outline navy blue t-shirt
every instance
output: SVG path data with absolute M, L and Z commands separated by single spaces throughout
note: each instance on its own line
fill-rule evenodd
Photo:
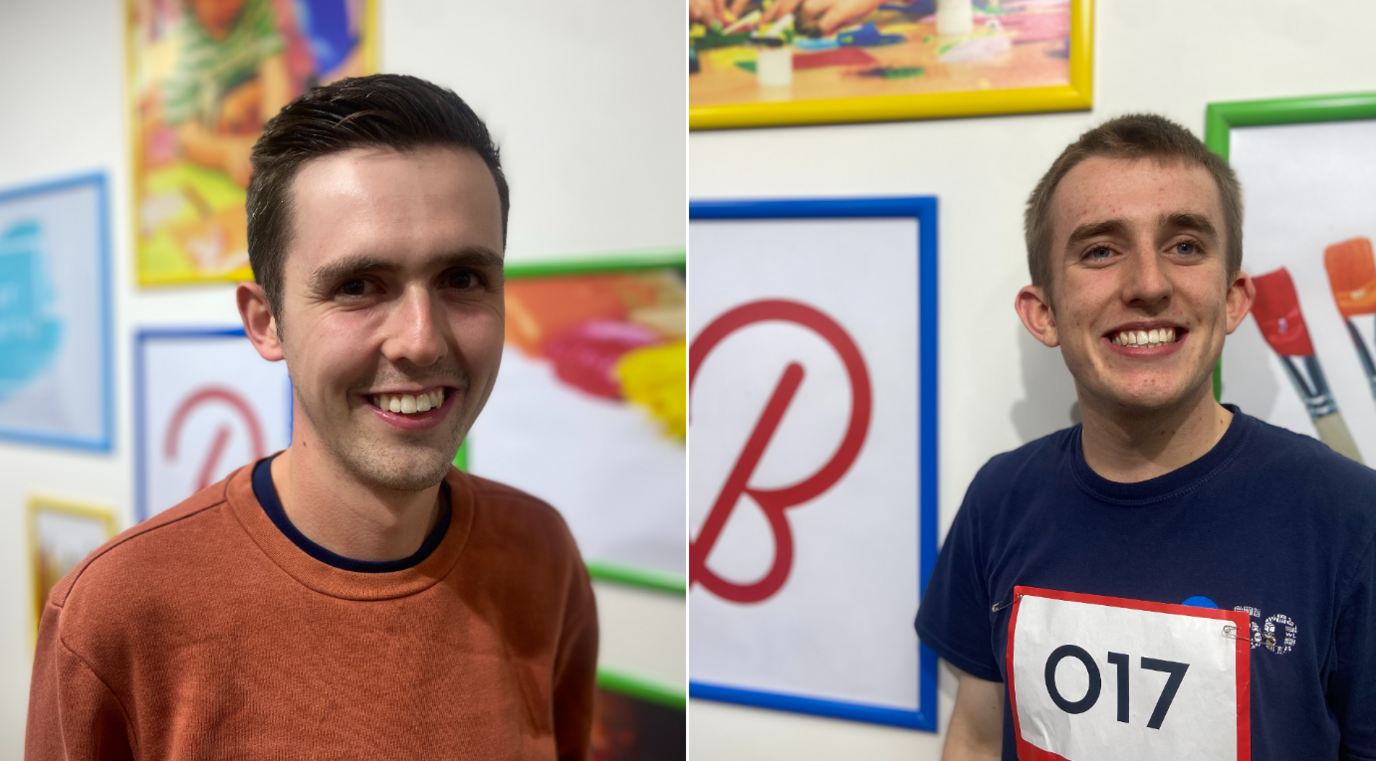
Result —
M 985 680 L 1005 682 L 1008 627 L 1015 585 L 1164 603 L 1195 604 L 1249 612 L 1255 635 L 1250 652 L 1251 749 L 1255 760 L 1340 759 L 1376 760 L 1376 471 L 1339 456 L 1318 441 L 1266 424 L 1230 408 L 1235 416 L 1221 441 L 1202 458 L 1163 476 L 1132 484 L 1108 481 L 1089 468 L 1080 449 L 1080 426 L 1064 430 L 992 459 L 976 476 L 950 529 L 921 603 L 915 627 L 921 640 L 958 669 Z M 1011 704 L 1005 694 L 1003 759 L 1017 758 Z

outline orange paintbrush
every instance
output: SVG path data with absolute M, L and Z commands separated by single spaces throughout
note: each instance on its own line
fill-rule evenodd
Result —
M 1373 254 L 1372 243 L 1368 238 L 1360 237 L 1333 244 L 1326 249 L 1324 260 L 1331 288 L 1340 313 L 1344 319 L 1373 392 L 1376 397 L 1376 364 L 1364 340 L 1353 322 L 1353 318 L 1359 315 L 1376 314 L 1376 258 Z

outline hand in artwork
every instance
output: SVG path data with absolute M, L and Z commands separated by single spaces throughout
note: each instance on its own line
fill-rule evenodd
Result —
M 794 12 L 800 20 L 812 23 L 819 27 L 823 35 L 831 35 L 846 26 L 856 22 L 877 9 L 888 0 L 776 0 L 766 12 L 762 20 L 765 24 Z
M 689 0 L 689 10 L 690 20 L 697 21 L 707 25 L 723 22 L 726 18 L 725 0 Z

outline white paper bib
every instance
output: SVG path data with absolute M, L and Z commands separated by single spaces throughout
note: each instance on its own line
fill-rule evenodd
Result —
M 1020 587 L 1016 587 L 1009 627 L 1007 661 L 1008 687 L 1020 761 L 1246 761 L 1250 760 L 1248 617 L 1246 613 Z

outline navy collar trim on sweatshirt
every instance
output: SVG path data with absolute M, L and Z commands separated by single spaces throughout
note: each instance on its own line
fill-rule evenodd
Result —
M 270 465 L 276 455 L 256 462 L 252 476 L 252 486 L 255 495 L 267 515 L 278 529 L 300 549 L 317 560 L 342 570 L 365 573 L 383 573 L 405 570 L 419 565 L 437 548 L 443 539 L 451 522 L 452 510 L 451 492 L 447 482 L 441 482 L 441 512 L 435 525 L 418 550 L 409 557 L 390 561 L 375 561 L 357 560 L 339 555 L 309 539 L 291 523 L 280 502 L 271 475 Z
M 1222 405 L 1234 415 L 1223 436 L 1211 450 L 1196 460 L 1168 473 L 1142 482 L 1124 483 L 1109 480 L 1095 472 L 1086 462 L 1081 443 L 1082 426 L 1074 426 L 1067 439 L 1072 472 L 1078 485 L 1092 496 L 1106 502 L 1122 505 L 1145 505 L 1175 498 L 1203 484 L 1231 462 L 1259 424 L 1256 420 L 1244 414 L 1234 405 Z

